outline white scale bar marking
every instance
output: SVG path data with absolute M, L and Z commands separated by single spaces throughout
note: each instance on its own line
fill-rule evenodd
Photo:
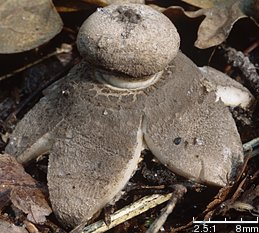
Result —
M 222 223 L 227 224 L 250 224 L 259 223 L 259 219 L 257 216 L 256 220 L 252 221 L 243 221 L 241 217 L 240 221 L 232 221 L 226 220 L 226 217 L 225 220 L 221 221 L 211 221 L 210 219 L 207 221 L 198 221 L 194 220 L 194 217 L 193 219 L 193 223 L 196 224 L 218 224 Z

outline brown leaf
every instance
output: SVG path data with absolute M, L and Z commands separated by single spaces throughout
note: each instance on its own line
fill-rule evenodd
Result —
M 28 214 L 27 217 L 28 220 L 35 223 L 42 223 L 46 221 L 45 216 L 48 216 L 51 212 L 51 210 L 47 203 L 43 194 L 40 190 L 41 189 L 30 187 L 31 188 L 21 187 L 17 187 L 12 190 L 10 198 L 12 202 L 14 205 L 25 213 Z
M 113 4 L 119 4 L 132 3 L 143 4 L 146 2 L 143 0 L 101 0 L 104 2 L 108 5 Z
M 198 37 L 195 43 L 196 47 L 203 49 L 208 48 L 220 44 L 225 41 L 229 34 L 235 22 L 242 18 L 250 16 L 257 20 L 259 10 L 255 7 L 254 7 L 259 0 L 232 0 L 224 1 L 220 4 L 216 4 L 217 1 L 215 0 L 213 4 L 214 6 L 213 8 L 205 9 L 201 9 L 197 11 L 186 11 L 182 8 L 177 6 L 172 6 L 167 8 L 155 7 L 154 8 L 162 12 L 179 10 L 183 11 L 185 15 L 191 18 L 199 17 L 205 15 L 206 17 L 202 22 L 199 28 L 198 33 Z M 252 7 L 255 10 L 251 10 Z
M 64 12 L 68 13 L 69 12 L 86 11 L 91 11 L 93 7 L 92 3 L 93 4 L 99 6 L 101 6 L 97 0 L 93 1 L 83 0 L 72 1 L 74 0 L 66 1 L 60 1 L 56 0 L 58 1 L 54 1 L 55 5 L 56 8 L 59 13 L 64 13 Z
M 37 186 L 37 182 L 28 174 L 24 170 L 22 166 L 17 162 L 15 158 L 9 155 L 5 154 L 0 156 L 0 184 L 1 182 L 0 191 L 0 200 L 3 196 L 5 201 L 11 200 L 14 206 L 18 208 L 27 214 L 27 219 L 35 223 L 43 223 L 45 220 L 45 216 L 48 216 L 52 211 L 47 202 L 41 190 Z
M 201 15 L 205 15 L 206 17 L 201 24 L 198 31 L 198 37 L 194 45 L 199 48 L 208 48 L 219 44 L 225 41 L 233 26 L 236 21 L 244 17 L 248 17 L 240 10 L 240 1 L 228 1 L 232 3 L 230 4 L 218 5 L 213 8 L 207 9 L 202 9 L 194 13 L 190 12 L 185 12 L 186 15 L 190 17 L 196 17 Z
M 205 8 L 205 9 L 214 7 L 214 6 L 225 2 L 230 0 L 182 0 L 182 1 L 194 6 L 201 8 Z
M 118 4 L 133 3 L 143 4 L 146 2 L 143 0 L 82 0 L 88 3 L 95 4 L 101 6 L 106 6 L 112 4 Z
M 7 0 L 0 0 L 0 45 L 0 53 L 13 53 L 25 51 L 37 47 L 42 44 L 48 41 L 61 31 L 62 27 L 62 21 L 60 17 L 57 13 L 53 5 L 51 0 L 39 0 L 35 1 L 27 0 Z
M 15 226 L 15 225 L 6 221 L 0 220 L 0 232 L 5 233 L 28 233 L 28 231 L 22 227 Z
M 116 3 L 116 4 L 129 3 L 134 3 L 145 4 L 145 1 L 143 0 L 79 0 L 75 1 L 72 0 L 68 1 L 56 1 L 54 2 L 57 10 L 59 12 L 73 12 L 85 10 L 84 11 L 90 10 L 92 9 L 92 5 L 101 6 L 99 7 L 104 7 L 108 5 Z

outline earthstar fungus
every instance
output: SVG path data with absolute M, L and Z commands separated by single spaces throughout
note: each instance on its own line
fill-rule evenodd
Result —
M 70 71 L 68 75 L 44 91 L 45 96 L 17 125 L 5 151 L 14 155 L 22 162 L 27 162 L 28 158 L 49 152 L 48 186 L 53 209 L 58 218 L 65 224 L 76 225 L 82 221 L 88 219 L 120 193 L 136 169 L 141 151 L 145 148 L 150 149 L 157 158 L 171 170 L 190 179 L 209 184 L 223 186 L 227 183 L 227 179 L 235 175 L 235 169 L 243 161 L 242 146 L 233 118 L 228 110 L 221 101 L 215 102 L 215 93 L 206 91 L 201 82 L 202 74 L 195 64 L 179 51 L 179 36 L 175 28 L 168 18 L 145 5 L 131 4 L 112 5 L 98 10 L 87 19 L 80 30 L 77 41 L 79 50 L 84 59 Z

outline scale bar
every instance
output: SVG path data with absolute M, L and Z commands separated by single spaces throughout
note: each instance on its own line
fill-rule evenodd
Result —
M 242 219 L 241 217 L 240 221 L 230 221 L 225 218 L 225 220 L 221 221 L 211 221 L 210 219 L 207 221 L 198 221 L 194 220 L 194 217 L 193 220 L 193 224 L 218 224 L 222 223 L 227 224 L 252 224 L 259 223 L 259 219 L 257 216 L 256 220 L 252 221 L 254 220 L 250 221 L 246 221 L 242 220 Z

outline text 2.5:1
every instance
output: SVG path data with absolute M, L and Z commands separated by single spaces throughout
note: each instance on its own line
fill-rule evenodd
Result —
M 199 225 L 194 225 L 193 227 L 193 231 L 191 232 L 200 233 L 202 232 L 207 233 L 215 233 L 216 231 L 216 225 L 201 224 Z

